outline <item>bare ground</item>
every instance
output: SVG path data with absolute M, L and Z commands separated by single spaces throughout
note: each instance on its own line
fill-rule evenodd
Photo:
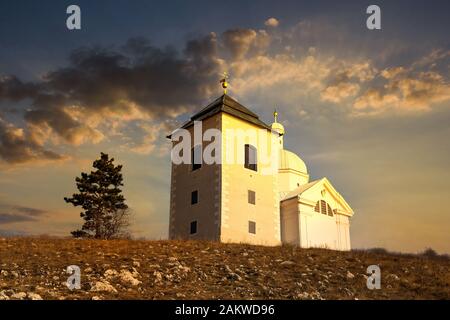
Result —
M 450 261 L 444 258 L 361 251 L 341 252 L 323 249 L 301 249 L 289 246 L 275 247 L 254 246 L 239 244 L 223 244 L 211 242 L 180 241 L 92 240 L 22 238 L 0 239 L 0 299 L 216 299 L 450 299 Z M 366 267 L 376 264 L 381 267 L 381 290 L 369 290 L 366 286 Z M 67 276 L 66 269 L 69 265 L 78 265 L 81 271 L 81 289 L 69 290 L 66 285 Z

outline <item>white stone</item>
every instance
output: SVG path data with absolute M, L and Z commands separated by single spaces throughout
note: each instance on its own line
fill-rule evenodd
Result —
M 41 296 L 40 295 L 35 293 L 29 292 L 27 295 L 29 299 L 34 300 L 43 300 Z
M 121 270 L 120 274 L 119 275 L 120 279 L 123 284 L 129 284 L 127 285 L 137 286 L 142 283 L 142 282 L 135 278 L 132 273 L 126 270 Z
M 105 281 L 98 281 L 91 287 L 90 291 L 95 292 L 108 292 L 117 293 L 117 290 L 109 283 Z
M 26 298 L 27 296 L 28 295 L 24 292 L 17 292 L 19 293 L 15 293 L 11 295 L 11 299 L 20 300 L 22 300 Z

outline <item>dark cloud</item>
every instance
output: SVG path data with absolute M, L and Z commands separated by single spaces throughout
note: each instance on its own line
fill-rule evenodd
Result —
M 263 52 L 268 46 L 270 42 L 270 37 L 267 32 L 263 30 L 257 31 L 250 29 L 232 29 L 224 32 L 222 36 L 223 40 L 223 44 L 227 50 L 231 52 L 232 59 L 237 60 L 259 53 Z
M 5 224 L 19 222 L 37 221 L 39 217 L 40 217 L 48 213 L 47 211 L 36 208 L 21 206 L 16 206 L 0 205 L 7 210 L 0 212 L 0 224 Z
M 85 140 L 100 141 L 103 135 L 87 124 L 86 117 L 98 115 L 106 119 L 113 114 L 128 114 L 137 109 L 151 119 L 168 119 L 197 107 L 205 97 L 209 96 L 217 86 L 218 75 L 221 71 L 221 60 L 217 58 L 217 38 L 213 33 L 204 37 L 188 41 L 184 51 L 180 53 L 170 47 L 161 49 L 153 46 L 146 40 L 141 38 L 130 39 L 126 44 L 118 48 L 103 48 L 97 47 L 81 48 L 71 53 L 68 66 L 47 73 L 39 83 L 23 82 L 13 76 L 3 76 L 0 80 L 0 101 L 13 101 L 30 100 L 30 106 L 24 113 L 25 126 L 22 131 L 0 119 L 0 157 L 5 161 L 11 163 L 24 162 L 38 158 L 51 159 L 61 159 L 60 155 L 47 150 L 33 138 L 35 131 L 49 130 L 68 143 L 75 144 L 81 143 Z M 75 108 L 82 116 L 77 118 L 71 111 Z
M 19 101 L 31 97 L 35 96 L 39 91 L 39 84 L 29 83 L 25 83 L 21 81 L 16 77 L 11 75 L 5 76 L 0 76 L 0 98 L 6 98 L 12 101 Z
M 45 210 L 35 208 L 19 206 L 17 206 L 13 208 L 15 209 L 15 210 L 25 215 L 30 216 L 40 216 L 45 214 L 48 212 Z
M 212 84 L 216 85 L 217 79 L 218 66 L 215 55 L 215 41 L 213 35 L 189 42 L 183 55 L 170 48 L 161 49 L 154 47 L 144 39 L 132 39 L 119 49 L 91 48 L 82 48 L 75 51 L 71 54 L 69 67 L 50 72 L 45 76 L 43 84 L 49 94 L 40 94 L 34 97 L 34 107 L 49 112 L 56 112 L 55 107 L 59 108 L 70 105 L 76 105 L 85 108 L 87 112 L 106 108 L 110 110 L 126 108 L 128 104 L 132 103 L 137 105 L 150 114 L 157 117 L 163 117 L 171 114 L 182 107 L 191 106 L 199 102 L 211 89 Z M 49 114 L 43 115 L 30 113 L 27 118 L 32 119 L 38 117 L 39 121 L 52 116 Z
M 64 157 L 52 151 L 46 149 L 29 133 L 6 122 L 0 118 L 0 157 L 5 161 L 9 163 L 20 163 L 32 160 L 59 160 Z
M 18 222 L 34 221 L 36 219 L 30 216 L 20 215 L 19 215 L 7 213 L 0 213 L 0 224 L 6 224 Z

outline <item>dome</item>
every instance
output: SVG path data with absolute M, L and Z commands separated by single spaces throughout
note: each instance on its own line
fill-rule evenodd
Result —
M 280 151 L 279 168 L 280 169 L 288 169 L 296 171 L 303 173 L 307 173 L 307 168 L 303 160 L 293 152 L 283 149 Z

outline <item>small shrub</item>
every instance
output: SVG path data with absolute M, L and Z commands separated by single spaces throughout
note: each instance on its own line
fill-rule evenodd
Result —
M 435 258 L 439 256 L 437 252 L 431 248 L 427 248 L 424 252 L 421 253 L 422 256 L 430 258 Z

